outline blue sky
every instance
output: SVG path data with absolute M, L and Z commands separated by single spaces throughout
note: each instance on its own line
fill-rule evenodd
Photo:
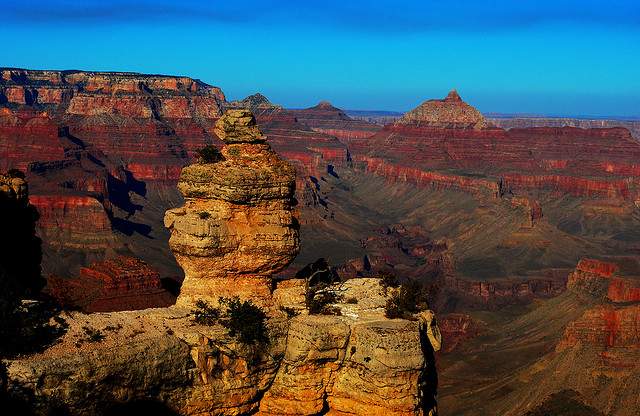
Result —
M 308 107 L 323 99 L 347 109 L 408 110 L 427 98 L 442 97 L 455 86 L 464 98 L 484 112 L 517 112 L 559 114 L 640 116 L 640 3 L 636 0 L 451 0 L 359 1 L 339 0 L 253 1 L 210 1 L 0 0 L 2 14 L 0 66 L 57 69 L 112 70 L 187 75 L 221 87 L 232 100 L 260 90 L 274 102 L 290 107 Z

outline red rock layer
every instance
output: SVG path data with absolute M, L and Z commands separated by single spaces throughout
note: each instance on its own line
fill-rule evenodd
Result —
M 29 163 L 33 161 L 50 161 L 62 159 L 64 155 L 64 150 L 58 139 L 58 125 L 47 112 L 42 112 L 30 110 L 14 110 L 0 107 L 0 170 L 14 168 L 26 171 Z
M 456 294 L 465 303 L 472 307 L 479 307 L 493 309 L 502 306 L 521 302 L 526 303 L 535 298 L 547 298 L 559 295 L 566 289 L 566 280 L 557 276 L 551 276 L 526 279 L 522 278 L 514 279 L 505 279 L 485 281 L 477 281 L 465 279 L 449 278 L 445 283 L 448 290 Z
M 640 302 L 640 281 L 621 278 L 612 278 L 607 291 L 607 298 L 614 302 L 622 303 L 625 302 Z
M 636 277 L 622 277 L 623 268 L 613 261 L 605 261 L 590 259 L 582 259 L 578 264 L 575 271 L 569 277 L 568 287 L 574 292 L 591 295 L 599 304 L 586 310 L 582 316 L 567 326 L 556 350 L 560 351 L 577 346 L 597 351 L 607 367 L 632 367 L 637 364 L 638 352 L 640 352 L 640 280 Z
M 66 307 L 79 308 L 86 312 L 101 312 L 140 309 L 168 306 L 175 302 L 175 298 L 163 289 L 160 278 L 159 273 L 138 258 L 120 256 L 114 259 L 94 263 L 88 267 L 81 268 L 78 277 L 71 279 L 65 279 L 53 277 L 49 278 L 47 289 L 51 295 Z
M 569 276 L 568 283 L 568 287 L 575 291 L 588 293 L 600 297 L 605 297 L 612 302 L 617 303 L 621 303 L 636 302 L 640 301 L 640 278 L 632 276 L 620 276 L 620 266 L 614 262 L 591 259 L 581 259 L 575 270 Z
M 47 244 L 60 249 L 76 249 L 84 251 L 91 251 L 104 250 L 112 246 L 115 242 L 115 238 L 112 232 L 111 221 L 103 205 L 96 198 L 89 196 L 67 195 L 62 194 L 48 195 L 31 195 L 30 201 L 36 208 L 40 216 L 37 225 L 39 234 Z
M 455 186 L 464 189 L 488 188 L 499 184 L 502 193 L 523 192 L 545 190 L 590 197 L 636 199 L 639 194 L 639 174 L 637 161 L 640 156 L 640 145 L 625 129 L 599 129 L 585 130 L 567 127 L 563 128 L 540 128 L 503 130 L 499 129 L 472 130 L 468 129 L 445 129 L 406 124 L 396 124 L 387 126 L 371 138 L 351 149 L 354 159 L 364 164 L 364 169 L 382 174 L 394 180 L 404 180 L 441 187 Z
M 181 167 L 188 163 L 188 157 L 197 149 L 216 139 L 209 130 L 221 113 L 221 106 L 225 99 L 220 89 L 186 77 L 153 76 L 129 73 L 100 73 L 69 71 L 39 71 L 4 69 L 0 81 L 0 93 L 8 98 L 0 120 L 0 138 L 6 137 L 2 151 L 12 155 L 7 161 L 14 167 L 25 168 L 29 162 L 61 159 L 60 152 L 50 154 L 60 148 L 55 141 L 58 127 L 66 126 L 71 135 L 80 138 L 87 144 L 117 160 L 123 161 L 125 169 L 131 164 L 133 174 L 140 174 L 142 179 L 176 181 Z M 14 149 L 24 149 L 23 155 Z
M 580 318 L 567 326 L 562 340 L 556 349 L 561 350 L 575 345 L 579 342 L 606 350 L 615 347 L 627 347 L 640 348 L 640 305 L 635 305 L 623 307 L 618 307 L 602 305 L 589 310 Z

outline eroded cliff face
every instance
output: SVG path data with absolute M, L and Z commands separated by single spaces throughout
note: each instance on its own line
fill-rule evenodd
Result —
M 354 279 L 324 288 L 335 295 L 331 315 L 311 315 L 306 306 L 307 281 L 299 278 L 272 284 L 270 274 L 286 265 L 298 251 L 298 239 L 292 211 L 294 169 L 270 150 L 250 113 L 244 110 L 229 110 L 216 127 L 226 144 L 221 153 L 224 160 L 185 167 L 179 185 L 186 198 L 185 207 L 167 211 L 167 225 L 172 228 L 171 246 L 185 271 L 185 286 L 176 307 L 130 312 L 85 314 L 77 312 L 63 314 L 69 329 L 57 344 L 38 354 L 7 361 L 8 392 L 44 414 L 54 408 L 73 414 L 106 414 L 135 405 L 145 411 L 161 408 L 187 415 L 314 415 L 318 414 L 435 415 L 437 380 L 433 353 L 441 347 L 440 333 L 432 311 L 424 311 L 413 320 L 387 319 L 383 310 L 391 293 L 376 278 Z M 218 322 L 207 325 L 195 323 L 190 313 L 193 302 L 200 299 L 217 303 L 220 296 L 236 296 L 254 301 L 267 311 L 268 343 L 256 345 L 242 343 Z M 97 265 L 87 272 L 105 284 L 120 287 L 128 283 L 114 280 L 110 273 L 117 266 Z
M 185 277 L 178 300 L 179 304 L 193 304 L 198 298 L 216 303 L 219 296 L 228 296 L 232 293 L 264 305 L 270 296 L 271 286 L 271 275 L 287 266 L 297 254 L 299 247 L 298 226 L 293 214 L 293 200 L 295 189 L 295 170 L 289 163 L 279 158 L 266 142 L 258 128 L 252 114 L 247 110 L 230 110 L 216 123 L 216 133 L 226 143 L 221 152 L 222 160 L 212 163 L 200 163 L 184 167 L 178 186 L 186 200 L 183 207 L 167 211 L 164 224 L 171 229 L 170 246 L 185 273 Z

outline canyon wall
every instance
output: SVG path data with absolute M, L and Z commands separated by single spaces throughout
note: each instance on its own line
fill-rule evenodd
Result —
M 433 312 L 425 311 L 408 320 L 385 318 L 384 308 L 391 294 L 378 279 L 354 279 L 324 288 L 335 295 L 329 305 L 332 313 L 316 315 L 307 306 L 309 280 L 300 279 L 271 283 L 270 274 L 285 266 L 297 254 L 298 242 L 291 209 L 295 176 L 293 168 L 269 149 L 251 114 L 244 110 L 229 110 L 215 126 L 225 145 L 216 162 L 206 161 L 184 168 L 179 185 L 186 198 L 185 207 L 167 211 L 167 224 L 172 228 L 171 247 L 185 271 L 185 283 L 178 304 L 168 308 L 129 312 L 95 313 L 64 312 L 67 331 L 60 341 L 40 353 L 7 361 L 7 388 L 14 400 L 23 400 L 43 415 L 55 408 L 70 414 L 105 414 L 133 409 L 177 412 L 186 415 L 313 415 L 321 413 L 349 414 L 365 412 L 375 415 L 435 415 L 437 381 L 434 353 L 442 345 Z M 206 323 L 193 319 L 199 300 L 215 302 L 222 307 L 219 296 L 238 296 L 263 308 L 267 340 L 247 341 L 225 328 L 223 318 Z M 122 267 L 129 271 L 128 258 L 115 263 L 96 265 L 82 272 L 118 290 L 132 282 L 113 279 L 113 270 Z M 156 281 L 143 264 L 135 265 L 147 274 L 145 289 L 155 289 Z M 243 315 L 244 325 L 251 316 Z

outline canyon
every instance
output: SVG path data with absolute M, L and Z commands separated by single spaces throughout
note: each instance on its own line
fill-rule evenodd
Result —
M 229 102 L 220 89 L 190 78 L 123 73 L 2 69 L 0 81 L 0 169 L 25 171 L 30 203 L 38 210 L 37 232 L 42 241 L 42 269 L 48 292 L 70 306 L 98 314 L 68 316 L 75 330 L 63 344 L 71 348 L 73 338 L 82 338 L 82 325 L 102 328 L 123 325 L 125 335 L 112 334 L 115 341 L 129 337 L 142 343 L 130 352 L 117 349 L 114 357 L 123 364 L 150 342 L 179 357 L 196 354 L 203 387 L 192 407 L 204 406 L 218 360 L 233 364 L 235 372 L 247 376 L 245 402 L 236 407 L 280 414 L 295 404 L 285 394 L 292 379 L 308 387 L 300 394 L 337 388 L 330 396 L 312 395 L 299 405 L 317 412 L 326 404 L 349 411 L 338 381 L 359 384 L 351 372 L 363 364 L 372 380 L 378 375 L 368 364 L 350 363 L 350 335 L 390 332 L 416 338 L 415 324 L 354 322 L 335 317 L 279 317 L 276 321 L 309 346 L 328 336 L 332 341 L 320 353 L 339 370 L 327 374 L 325 364 L 304 361 L 284 344 L 274 349 L 274 355 L 285 353 L 285 362 L 263 361 L 255 372 L 229 355 L 238 347 L 211 341 L 225 332 L 220 327 L 196 340 L 189 328 L 188 306 L 204 295 L 213 305 L 228 289 L 277 312 L 279 299 L 286 299 L 289 308 L 304 311 L 297 272 L 322 257 L 348 286 L 361 279 L 364 286 L 350 291 L 366 290 L 378 303 L 353 314 L 383 320 L 384 297 L 370 279 L 389 273 L 404 283 L 415 281 L 429 288 L 430 305 L 437 313 L 445 343 L 438 357 L 441 414 L 472 414 L 480 408 L 491 414 L 522 414 L 542 409 L 560 396 L 607 414 L 627 415 L 634 404 L 631 391 L 599 388 L 600 379 L 586 377 L 592 371 L 621 386 L 633 383 L 638 293 L 635 264 L 640 248 L 639 220 L 640 143 L 632 127 L 624 123 L 518 122 L 499 124 L 494 117 L 484 117 L 453 90 L 445 99 L 427 100 L 414 110 L 383 125 L 351 117 L 326 101 L 306 109 L 286 109 L 260 94 Z M 270 267 L 248 268 L 246 262 L 229 254 L 244 246 L 249 257 L 261 256 Z M 180 357 L 166 374 L 167 381 L 197 372 Z M 208 146 L 220 149 L 223 163 L 199 164 L 199 150 Z M 227 138 L 229 126 L 217 125 L 226 110 L 239 111 L 231 131 L 242 130 L 242 138 Z M 279 178 L 278 186 L 265 189 L 262 202 L 246 199 L 247 192 L 262 188 L 262 180 Z M 177 299 L 176 312 L 108 312 L 168 306 Z M 247 183 L 232 166 L 259 164 Z M 275 161 L 274 152 L 281 157 L 277 171 L 258 169 L 263 160 Z M 419 368 L 422 351 L 410 350 L 409 371 Z M 49 364 L 55 367 L 65 357 L 61 350 Z M 200 290 L 218 281 L 211 297 Z M 526 394 L 525 382 L 535 382 L 538 387 Z M 340 304 L 343 317 L 355 306 Z M 586 363 L 568 371 L 571 360 Z M 269 250 L 254 243 L 261 239 L 269 242 Z M 140 328 L 126 322 L 139 316 Z M 275 379 L 281 387 L 264 390 Z M 248 108 L 255 116 L 255 123 L 243 112 Z M 172 394 L 161 389 L 158 398 Z M 323 380 L 319 389 L 311 380 Z M 388 351 L 401 351 L 400 343 Z
M 145 409 L 189 415 L 249 414 L 278 415 L 352 414 L 364 411 L 371 414 L 436 415 L 436 381 L 434 352 L 440 349 L 441 339 L 433 311 L 423 310 L 413 319 L 388 319 L 383 311 L 391 293 L 377 278 L 353 279 L 323 288 L 339 295 L 330 303 L 333 313 L 316 314 L 307 304 L 310 279 L 292 279 L 274 284 L 270 275 L 286 267 L 298 251 L 298 228 L 293 225 L 292 211 L 295 177 L 294 168 L 271 151 L 248 110 L 228 110 L 215 125 L 225 144 L 221 152 L 222 159 L 205 159 L 183 168 L 178 186 L 185 197 L 185 207 L 168 210 L 166 224 L 172 231 L 170 244 L 186 276 L 177 304 L 172 307 L 108 313 L 65 312 L 58 316 L 65 322 L 66 331 L 56 343 L 37 353 L 5 360 L 4 387 L 15 401 L 21 401 L 37 413 L 105 414 Z M 224 320 L 198 321 L 198 313 L 209 311 L 208 300 L 216 301 L 218 306 L 235 302 L 266 320 L 264 339 L 245 339 L 230 331 Z M 131 259 L 120 259 L 108 264 L 96 265 L 82 273 L 107 284 L 127 284 L 108 274 L 118 267 L 130 267 Z M 238 324 L 247 325 L 252 316 L 245 309 Z M 267 232 L 270 238 L 260 239 Z

